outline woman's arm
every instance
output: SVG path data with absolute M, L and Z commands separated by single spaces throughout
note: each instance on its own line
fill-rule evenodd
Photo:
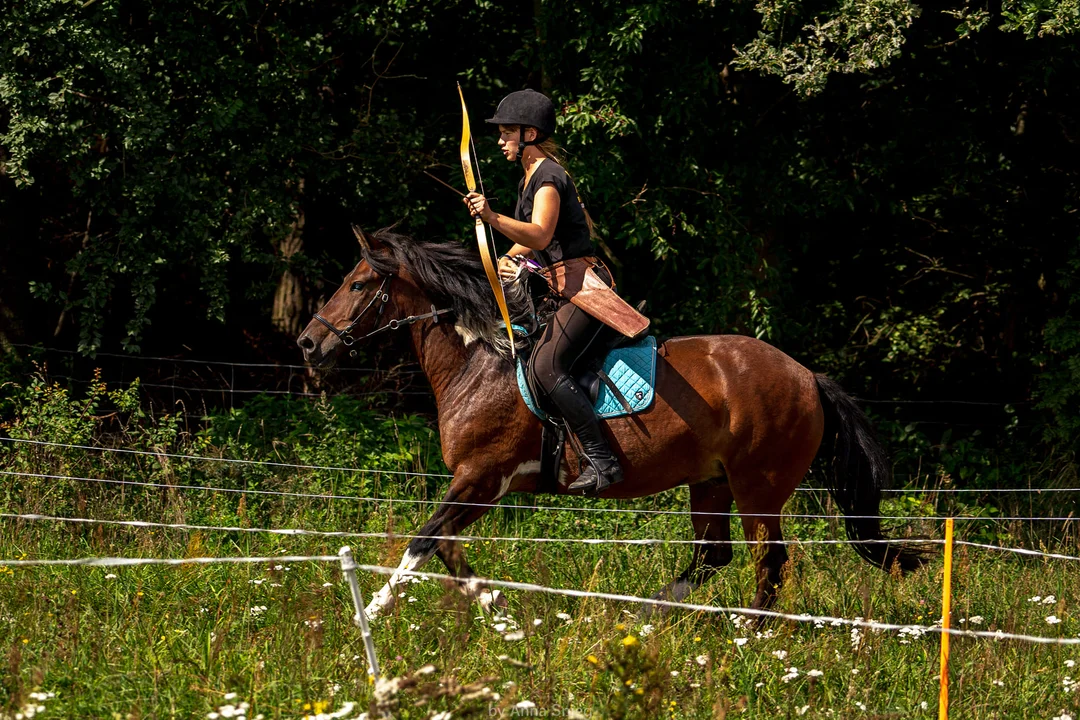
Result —
M 515 243 L 513 246 L 505 255 L 511 257 L 515 257 L 529 254 L 531 251 L 531 249 L 521 244 Z
M 560 195 L 553 185 L 544 185 L 535 192 L 533 204 L 532 218 L 530 222 L 522 222 L 495 212 L 489 206 L 485 197 L 477 193 L 470 193 L 464 200 L 473 215 L 479 214 L 482 219 L 516 244 L 510 254 L 514 255 L 523 254 L 526 250 L 545 250 L 551 241 L 558 221 L 560 206 Z M 517 251 L 520 245 L 524 250 Z

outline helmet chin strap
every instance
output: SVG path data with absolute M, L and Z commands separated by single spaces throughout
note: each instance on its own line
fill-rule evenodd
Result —
M 538 130 L 536 139 L 532 141 L 525 141 L 525 126 L 519 126 L 519 142 L 516 153 L 515 162 L 520 162 L 523 155 L 523 149 L 527 146 L 535 146 L 540 144 L 543 141 Z

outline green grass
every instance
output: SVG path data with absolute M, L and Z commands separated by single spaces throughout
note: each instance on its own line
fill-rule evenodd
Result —
M 808 623 L 773 622 L 754 630 L 723 615 L 681 611 L 645 618 L 640 606 L 509 590 L 509 619 L 503 631 L 451 588 L 429 581 L 407 585 L 395 611 L 372 626 L 383 674 L 417 681 L 399 693 L 395 718 L 423 718 L 448 710 L 454 718 L 535 715 L 638 718 L 937 717 L 938 635 L 904 638 L 896 632 L 875 632 Z M 226 705 L 248 702 L 246 717 L 299 718 L 356 704 L 350 718 L 369 708 L 373 695 L 348 588 L 336 563 L 109 568 L 16 566 L 0 570 L 0 648 L 3 652 L 0 718 L 15 717 L 38 691 L 55 695 L 43 701 L 46 718 L 202 718 Z M 497 509 L 469 529 L 470 535 L 523 537 L 523 541 L 470 543 L 467 556 L 480 575 L 557 587 L 649 596 L 682 571 L 691 551 L 687 545 L 629 546 L 530 543 L 529 537 L 691 538 L 686 516 Z M 408 533 L 420 527 L 431 507 L 97 485 L 73 481 L 0 476 L 2 512 L 249 527 Z M 158 558 L 332 554 L 348 543 L 360 563 L 396 566 L 406 541 L 283 536 L 258 533 L 148 529 L 4 519 L 0 524 L 0 559 L 126 556 Z M 0 445 L 0 469 L 304 492 L 340 492 L 402 498 L 438 497 L 446 480 L 256 467 Z M 1047 718 L 1077 712 L 1080 690 L 1066 693 L 1065 677 L 1080 678 L 1080 648 L 954 637 L 952 645 L 952 716 L 958 718 Z M 1079 636 L 1080 564 L 956 548 L 953 622 L 981 615 L 979 628 L 1058 637 Z M 873 569 L 845 546 L 794 546 L 779 611 L 929 625 L 940 616 L 941 561 L 901 579 Z M 178 432 L 157 449 L 295 460 L 351 450 L 338 464 L 407 469 L 433 465 L 422 427 L 411 435 L 388 424 L 397 445 L 313 432 L 285 447 L 193 438 Z M 1017 523 L 958 525 L 958 536 L 1077 553 L 1076 533 Z M 738 546 L 733 563 L 690 597 L 692 603 L 745 607 L 752 599 L 754 575 L 748 550 Z M 560 505 L 686 509 L 686 490 L 681 489 L 634 504 L 558 499 Z M 789 538 L 843 538 L 834 520 L 791 520 L 784 525 Z M 8 425 L 10 434 L 68 441 L 74 437 L 18 417 Z M 929 514 L 934 509 L 904 496 L 886 503 L 886 514 Z M 818 512 L 816 495 L 800 492 L 788 506 L 791 512 Z M 939 526 L 915 520 L 896 529 L 940 537 Z M 378 590 L 385 578 L 359 574 L 365 597 Z M 106 438 L 120 445 L 136 443 L 130 425 Z M 520 641 L 503 639 L 515 626 L 526 633 Z M 510 496 L 505 502 L 534 504 L 536 497 Z M 410 675 L 428 663 L 437 669 L 432 675 Z M 1029 601 L 1033 595 L 1054 595 L 1052 604 Z M 535 704 L 535 711 L 513 707 L 524 700 Z M 437 560 L 425 569 L 444 572 Z
M 0 575 L 0 636 L 5 638 L 8 674 L 0 701 L 13 712 L 33 689 L 57 694 L 46 704 L 52 717 L 204 717 L 233 692 L 267 717 L 301 717 L 319 701 L 336 710 L 347 699 L 366 707 L 372 696 L 347 587 L 334 564 L 292 563 L 279 570 L 274 565 L 107 568 L 9 568 Z M 511 591 L 509 612 L 528 637 L 509 642 L 455 592 L 432 581 L 409 585 L 395 612 L 372 626 L 384 674 L 405 675 L 428 663 L 463 684 L 484 678 L 506 708 L 527 699 L 541 708 L 574 707 L 587 716 L 618 716 L 622 698 L 626 717 L 705 718 L 745 705 L 749 717 L 791 717 L 808 704 L 807 717 L 866 714 L 929 717 L 936 715 L 938 638 L 932 634 L 903 643 L 897 633 L 868 631 L 853 645 L 851 628 L 777 622 L 758 630 L 737 628 L 727 617 L 680 611 L 649 620 L 653 631 L 643 636 L 641 608 L 617 603 Z M 954 587 L 956 619 L 982 615 L 984 628 L 1042 635 L 1075 636 L 1080 630 L 1071 610 L 1080 599 L 1078 567 L 1067 562 L 1020 559 L 961 549 L 957 552 Z M 342 541 L 241 533 L 149 530 L 8 520 L 0 528 L 0 558 L 112 556 L 166 557 L 333 554 Z M 845 547 L 806 546 L 795 550 L 780 610 L 929 625 L 940 611 L 940 562 L 901 580 L 871 569 Z M 471 542 L 468 554 L 480 574 L 561 587 L 649 596 L 678 573 L 689 555 L 687 546 L 633 547 L 521 543 Z M 1077 702 L 1062 689 L 1063 677 L 1080 675 L 1064 663 L 1080 657 L 1076 649 L 957 638 L 952 647 L 954 717 L 1049 717 Z M 72 488 L 86 517 L 221 523 L 246 522 L 240 497 L 138 490 L 120 500 L 114 488 Z M 690 537 L 685 518 L 663 516 L 642 520 L 499 510 L 472 528 L 476 535 L 546 536 L 573 523 L 578 537 Z M 260 515 L 260 525 L 320 529 L 415 529 L 426 517 L 415 506 L 374 513 L 348 500 L 325 504 L 281 500 Z M 750 601 L 753 575 L 748 552 L 740 547 L 732 565 L 690 599 L 700 603 L 743 607 Z M 350 541 L 359 562 L 396 566 L 402 542 Z M 380 588 L 383 578 L 360 574 L 366 596 Z M 411 708 L 409 700 L 398 717 L 427 717 L 427 708 Z M 461 701 L 445 697 L 431 702 L 436 709 L 455 709 Z M 1028 602 L 1034 594 L 1056 596 L 1053 605 Z M 640 645 L 623 646 L 627 635 L 640 636 Z M 501 654 L 529 665 L 529 669 L 498 659 Z M 1055 626 L 1044 621 L 1051 613 L 1064 620 Z M 794 665 L 798 678 L 781 680 Z M 482 716 L 487 704 L 470 702 Z M 811 537 L 828 534 L 805 526 Z

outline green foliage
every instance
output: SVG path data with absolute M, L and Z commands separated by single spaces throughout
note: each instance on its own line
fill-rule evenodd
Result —
M 663 700 L 669 685 L 669 672 L 658 656 L 656 649 L 644 646 L 635 633 L 624 634 L 628 628 L 620 622 L 614 629 L 620 634 L 605 643 L 602 661 L 590 654 L 585 661 L 595 666 L 598 684 L 610 688 L 604 715 L 615 720 L 635 718 L 659 718 L 666 710 L 674 715 L 674 707 L 665 707 Z
M 419 32 L 423 14 L 387 7 L 373 13 L 362 5 L 306 1 L 270 8 L 254 3 L 164 2 L 141 10 L 110 0 L 75 5 L 65 0 L 33 0 L 14 7 L 0 19 L 0 139 L 3 173 L 23 190 L 58 169 L 70 193 L 55 220 L 78 229 L 80 243 L 63 253 L 73 288 L 34 278 L 33 294 L 73 312 L 79 324 L 79 348 L 88 354 L 102 346 L 105 318 L 114 311 L 125 317 L 122 345 L 136 351 L 168 275 L 183 272 L 201 291 L 206 314 L 221 320 L 234 298 L 228 284 L 229 268 L 242 261 L 279 273 L 291 263 L 303 268 L 306 257 L 281 254 L 276 245 L 300 224 L 304 194 L 312 184 L 327 203 L 347 204 L 373 186 L 381 186 L 381 223 L 399 217 L 401 193 L 387 180 L 395 163 L 372 163 L 369 158 L 411 150 L 408 130 L 418 122 L 406 109 L 388 108 L 374 88 L 353 86 L 359 77 L 338 83 L 350 46 L 382 68 L 398 44 L 390 34 Z M 122 289 L 129 298 L 117 307 Z
M 795 0 L 760 0 L 755 8 L 761 16 L 761 31 L 757 38 L 740 48 L 736 66 L 781 77 L 785 83 L 793 84 L 798 93 L 809 96 L 822 92 L 830 76 L 837 74 L 868 73 L 886 66 L 900 56 L 905 35 L 922 12 L 920 6 L 907 0 L 834 0 L 825 3 Z M 1080 31 L 1080 2 L 1076 0 L 1008 0 L 1002 4 L 1000 30 L 1022 32 L 1027 38 L 1071 35 Z M 991 22 L 989 10 L 965 6 L 954 9 L 932 9 L 961 21 L 955 30 L 958 39 L 965 39 L 983 29 Z
M 655 2 L 425 3 L 296 2 L 272 7 L 242 1 L 220 7 L 172 0 L 139 11 L 115 0 L 76 6 L 58 0 L 30 0 L 0 17 L 0 200 L 25 255 L 0 294 L 0 320 L 16 284 L 53 305 L 24 298 L 18 320 L 41 336 L 56 326 L 86 353 L 111 344 L 219 348 L 194 316 L 225 319 L 223 334 L 266 354 L 270 307 L 279 278 L 290 271 L 303 298 L 296 317 L 307 315 L 356 257 L 347 222 L 373 227 L 403 220 L 403 229 L 421 238 L 462 238 L 468 225 L 457 202 L 419 172 L 427 167 L 456 181 L 457 103 L 452 83 L 463 79 L 475 127 L 506 91 L 528 85 L 548 91 L 558 106 L 558 132 L 624 296 L 646 300 L 658 335 L 733 332 L 762 337 L 865 397 L 955 397 L 1011 403 L 1025 414 L 1035 391 L 1056 424 L 1045 437 L 1071 443 L 1068 406 L 1074 384 L 1064 356 L 1072 323 L 1062 267 L 1077 245 L 1075 216 L 1080 184 L 1072 158 L 1080 72 L 1074 0 L 1021 0 L 988 6 L 954 3 L 938 8 L 897 0 L 763 0 L 757 3 Z M 495 209 L 508 212 L 521 168 L 500 162 L 478 135 L 480 162 Z
M 359 400 L 340 394 L 332 399 L 324 397 L 317 402 L 293 401 L 281 396 L 257 396 L 243 406 L 220 416 L 208 418 L 205 428 L 199 431 L 194 440 L 197 446 L 211 447 L 229 457 L 247 458 L 262 455 L 265 448 L 274 448 L 278 461 L 329 468 L 365 468 L 371 472 L 356 473 L 328 470 L 311 470 L 312 491 L 330 491 L 361 496 L 371 494 L 376 486 L 372 478 L 381 470 L 447 473 L 440 456 L 437 433 L 419 416 L 388 417 L 372 410 Z M 248 469 L 249 476 L 274 477 L 278 471 L 272 468 Z
M 1076 247 L 1060 272 L 1060 285 L 1066 312 L 1048 322 L 1044 331 L 1047 352 L 1034 358 L 1039 368 L 1039 407 L 1049 412 L 1055 421 L 1044 426 L 1043 436 L 1048 441 L 1061 444 L 1073 451 L 1080 449 L 1080 368 L 1080 302 L 1075 291 L 1080 287 L 1080 247 Z
M 304 478 L 304 492 L 340 495 L 424 498 L 440 494 L 437 477 L 411 477 L 408 472 L 445 473 L 436 432 L 418 416 L 389 417 L 370 410 L 357 401 L 344 396 L 312 402 L 291 401 L 287 396 L 255 396 L 242 408 L 204 418 L 199 429 L 189 433 L 181 415 L 148 411 L 137 380 L 125 387 L 109 391 L 99 378 L 80 396 L 38 374 L 23 387 L 9 386 L 12 410 L 3 428 L 8 437 L 30 443 L 0 443 L 0 463 L 19 473 L 67 475 L 85 478 L 275 491 L 297 476 Z M 115 488 L 72 479 L 41 487 L 19 475 L 2 485 L 0 496 L 52 513 L 75 510 L 84 513 L 88 497 L 107 506 Z M 197 512 L 207 522 L 232 524 L 264 517 L 277 506 L 264 495 L 242 500 L 241 494 L 226 494 Z M 135 453 L 94 452 L 66 445 L 116 447 L 139 451 Z M 150 500 L 147 510 L 168 515 L 149 491 L 135 495 Z M 271 464 L 215 462 L 217 458 L 267 461 Z M 47 488 L 46 494 L 26 493 L 29 487 Z
M 759 37 L 740 49 L 736 64 L 740 67 L 779 76 L 787 83 L 792 83 L 799 94 L 809 96 L 822 91 L 830 75 L 838 73 L 864 73 L 885 66 L 898 56 L 905 40 L 904 33 L 918 17 L 921 8 L 908 0 L 845 0 L 826 10 L 823 18 L 816 12 L 818 4 L 795 2 L 788 0 L 763 0 L 755 7 L 762 16 L 762 32 Z M 812 20 L 807 24 L 799 25 L 812 13 Z
M 87 445 L 101 431 L 100 414 L 104 405 L 111 401 L 119 410 L 141 416 L 137 395 L 138 391 L 137 380 L 127 389 L 109 391 L 97 372 L 82 399 L 73 397 L 70 390 L 57 383 L 51 383 L 41 374 L 33 376 L 28 385 L 14 396 L 13 420 L 5 429 L 11 438 Z
M 1005 21 L 1000 28 L 1004 30 L 1023 32 L 1028 38 L 1058 35 L 1062 36 L 1076 34 L 1080 29 L 1080 2 L 1076 0 L 1005 0 L 1002 10 Z
M 377 709 L 348 586 L 335 563 L 279 561 L 175 567 L 17 567 L 3 560 L 116 556 L 167 558 L 230 556 L 332 555 L 346 541 L 362 563 L 396 566 L 403 543 L 377 538 L 269 534 L 258 528 L 299 528 L 347 533 L 416 531 L 432 512 L 425 504 L 259 496 L 253 490 L 311 494 L 328 477 L 305 468 L 244 465 L 165 457 L 164 452 L 215 457 L 243 451 L 252 459 L 289 461 L 300 443 L 340 458 L 338 444 L 384 469 L 438 471 L 420 464 L 427 432 L 413 420 L 390 422 L 352 404 L 259 398 L 243 411 L 207 418 L 208 429 L 196 438 L 181 432 L 171 440 L 168 421 L 136 406 L 137 384 L 109 393 L 96 385 L 78 398 L 40 379 L 28 382 L 17 412 L 10 417 L 12 434 L 45 441 L 80 437 L 97 446 L 112 441 L 153 455 L 89 453 L 0 442 L 0 470 L 170 484 L 151 488 L 4 475 L 3 513 L 75 514 L 96 519 L 239 526 L 249 532 L 4 520 L 0 525 L 0 636 L 8 640 L 5 672 L 0 680 L 0 714 L 15 716 L 32 701 L 47 706 L 45 717 L 224 716 L 246 702 L 247 717 L 304 718 L 323 713 Z M 403 585 L 400 606 L 371 626 L 383 672 L 396 683 L 395 717 L 421 720 L 442 712 L 457 717 L 523 716 L 528 709 L 567 717 L 697 719 L 739 712 L 751 717 L 856 714 L 933 718 L 937 648 L 934 633 L 854 632 L 845 625 L 776 622 L 755 628 L 740 616 L 677 611 L 646 617 L 630 604 L 509 590 L 509 616 L 492 619 L 465 602 L 454 585 L 428 581 Z M 647 597 L 677 576 L 690 559 L 691 547 L 669 543 L 629 546 L 529 541 L 540 537 L 687 540 L 688 516 L 503 510 L 489 512 L 469 530 L 477 536 L 514 539 L 471 542 L 463 551 L 481 576 Z M 953 591 L 955 627 L 1072 637 L 1080 628 L 1074 613 L 1080 581 L 1075 564 L 956 548 Z M 777 610 L 928 625 L 939 617 L 940 571 L 934 564 L 902 579 L 870 569 L 846 547 L 794 544 Z M 1074 701 L 1060 690 L 1071 654 L 1057 647 L 972 639 L 954 643 L 952 708 L 966 717 L 1050 716 Z M 987 520 L 957 524 L 957 536 L 1075 553 L 1075 533 L 1061 528 L 1007 525 L 990 519 L 1044 500 L 975 496 L 952 509 Z M 746 607 L 756 580 L 750 549 L 736 545 L 733 562 L 687 600 L 723 607 Z M 911 519 L 893 522 L 897 532 L 939 537 L 938 523 L 917 520 L 952 501 L 915 493 L 890 496 L 882 512 Z M 785 536 L 807 540 L 843 537 L 836 519 L 792 519 L 785 523 Z M 619 504 L 623 509 L 686 509 L 686 490 Z M 416 500 L 424 490 L 396 477 L 376 491 L 380 497 Z M 819 493 L 797 493 L 785 510 L 812 514 L 824 509 Z M 944 462 L 963 468 L 971 448 L 955 441 Z M 364 597 L 381 587 L 384 577 L 359 573 Z M 596 509 L 611 505 L 567 497 L 557 504 Z M 184 486 L 231 487 L 245 493 L 199 490 Z M 273 431 L 304 428 L 284 442 Z M 151 475 L 154 466 L 173 474 Z
M 990 18 L 990 14 L 986 9 L 971 8 L 969 5 L 957 10 L 942 10 L 944 14 L 956 18 L 959 22 L 956 28 L 957 36 L 963 39 L 981 30 L 989 24 Z

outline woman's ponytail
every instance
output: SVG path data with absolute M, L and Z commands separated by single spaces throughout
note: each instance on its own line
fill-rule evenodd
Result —
M 565 160 L 566 154 L 564 149 L 554 141 L 551 137 L 548 137 L 535 145 L 547 158 L 557 163 L 565 169 L 566 165 Z M 590 238 L 594 240 L 599 239 L 592 218 L 584 204 L 581 200 L 579 192 L 578 197 L 585 218 L 589 233 Z

